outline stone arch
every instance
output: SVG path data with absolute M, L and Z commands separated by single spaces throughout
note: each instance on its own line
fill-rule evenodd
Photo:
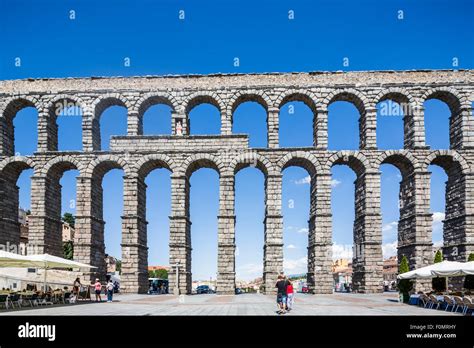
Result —
M 302 91 L 298 90 L 289 90 L 280 94 L 277 98 L 274 104 L 279 109 L 287 103 L 289 102 L 296 101 L 302 102 L 312 110 L 314 116 L 317 114 L 318 110 L 322 108 L 322 106 L 318 105 L 318 98 L 314 92 L 305 90 Z
M 14 157 L 9 157 L 0 162 L 0 200 L 1 204 L 0 215 L 1 230 L 0 235 L 0 244 L 5 246 L 7 242 L 13 245 L 20 245 L 21 235 L 20 223 L 18 222 L 20 204 L 19 199 L 19 187 L 16 185 L 21 174 L 25 170 L 34 169 L 35 162 L 30 158 L 22 156 L 16 156 Z
M 293 152 L 287 154 L 282 158 L 279 161 L 277 165 L 281 172 L 288 167 L 293 166 L 300 167 L 306 170 L 311 177 L 317 174 L 322 172 L 321 166 L 317 158 L 313 155 L 309 153 L 301 151 Z
M 75 95 L 61 94 L 55 97 L 51 100 L 49 102 L 47 108 L 49 117 L 50 116 L 58 117 L 57 109 L 55 107 L 58 102 L 62 102 L 64 101 L 69 102 L 73 102 L 74 106 L 80 107 L 83 113 L 85 113 L 89 111 L 84 101 L 79 97 Z M 61 110 L 63 110 L 62 106 L 61 105 Z
M 15 114 L 24 108 L 29 107 L 33 107 L 39 111 L 41 110 L 41 105 L 36 97 L 32 96 L 24 95 L 26 96 L 17 96 L 8 98 L 3 104 L 3 106 L 0 110 L 0 117 L 6 120 L 11 121 Z
M 4 102 L 3 106 L 0 110 L 0 150 L 3 155 L 13 155 L 15 150 L 14 147 L 14 140 L 15 136 L 14 131 L 13 120 L 17 113 L 23 109 L 29 107 L 35 108 L 38 114 L 37 127 L 40 121 L 40 115 L 43 110 L 42 106 L 37 98 L 32 96 L 16 96 L 8 99 Z
M 216 92 L 208 91 L 203 91 L 194 93 L 186 97 L 183 102 L 183 106 L 186 119 L 187 127 L 187 133 L 190 134 L 191 132 L 192 126 L 190 118 L 190 112 L 196 107 L 203 104 L 209 104 L 215 107 L 219 113 L 218 120 L 219 124 L 218 131 L 221 134 L 223 125 L 225 122 L 225 112 L 226 108 L 225 104 L 220 96 Z
M 398 103 L 408 103 L 412 107 L 416 105 L 417 103 L 416 99 L 412 96 L 410 92 L 404 88 L 398 87 L 391 87 L 389 88 L 382 89 L 379 93 L 375 98 L 375 104 L 388 100 L 392 100 Z
M 158 104 L 163 104 L 171 107 L 173 112 L 178 112 L 180 105 L 176 98 L 172 95 L 166 92 L 157 92 L 150 92 L 142 95 L 138 101 L 134 105 L 132 109 L 133 112 L 138 113 L 139 117 L 142 118 L 145 112 L 152 106 Z
M 133 107 L 133 106 L 125 97 L 118 93 L 111 93 L 107 94 L 98 96 L 92 104 L 90 109 L 92 110 L 93 114 L 93 119 L 98 120 L 102 114 L 108 107 L 117 105 L 125 107 L 128 113 Z
M 261 90 L 249 90 L 247 91 L 238 91 L 234 94 L 232 96 L 229 101 L 228 106 L 228 113 L 232 115 L 239 105 L 246 102 L 251 101 L 256 102 L 262 106 L 266 110 L 267 114 L 269 109 L 273 107 L 273 104 L 270 98 L 265 91 Z
M 389 164 L 393 165 L 398 169 L 399 169 L 403 177 L 407 176 L 416 171 L 421 169 L 418 159 L 414 156 L 408 151 L 401 151 L 389 150 L 383 152 L 378 156 L 374 162 L 374 167 L 379 168 L 383 164 Z
M 423 169 L 427 171 L 429 165 L 433 164 L 441 167 L 449 174 L 449 170 L 454 169 L 458 170 L 463 174 L 469 173 L 470 169 L 469 163 L 467 161 L 462 155 L 455 151 L 451 150 L 436 150 L 431 152 L 425 159 L 423 163 Z
M 326 163 L 325 170 L 327 173 L 335 165 L 348 165 L 356 174 L 358 176 L 367 172 L 376 170 L 372 168 L 371 164 L 368 160 L 362 153 L 354 151 L 340 151 L 330 156 Z
M 31 158 L 24 156 L 14 156 L 12 157 L 8 157 L 0 162 L 0 173 L 1 173 L 15 179 L 16 180 L 23 170 L 30 169 L 35 169 L 35 161 Z
M 365 94 L 357 90 L 353 89 L 338 89 L 330 92 L 324 99 L 323 104 L 326 111 L 331 103 L 339 101 L 344 101 L 352 103 L 356 107 L 359 112 L 359 115 L 363 116 L 365 113 L 367 108 L 370 104 L 369 100 Z
M 358 141 L 358 149 L 372 148 L 376 148 L 376 133 L 373 124 L 376 124 L 376 118 L 371 104 L 365 94 L 357 90 L 349 88 L 350 89 L 337 89 L 330 92 L 325 98 L 323 103 L 325 111 L 328 111 L 331 104 L 338 101 L 349 102 L 357 109 L 359 115 L 358 120 L 358 128 L 359 132 Z M 328 123 L 330 118 L 328 112 Z M 329 133 L 327 139 L 329 144 Z
M 249 152 L 247 153 L 243 153 L 232 159 L 231 163 L 229 164 L 227 173 L 230 175 L 234 175 L 238 173 L 242 169 L 251 166 L 258 168 L 266 177 L 270 175 L 278 175 L 279 173 L 275 168 L 275 167 L 267 158 L 260 154 L 253 152 Z
M 65 171 L 73 169 L 77 169 L 80 173 L 80 174 L 84 174 L 84 167 L 82 162 L 74 156 L 68 155 L 64 155 L 62 156 L 58 156 L 52 159 L 45 164 L 42 168 L 38 168 L 38 175 L 47 176 L 59 174 L 60 177 Z
M 455 89 L 451 87 L 439 87 L 429 89 L 423 92 L 419 98 L 421 104 L 426 101 L 432 99 L 438 99 L 446 103 L 450 110 L 453 115 L 463 106 L 469 107 L 469 101 L 467 97 L 461 94 Z
M 422 106 L 424 102 L 433 99 L 437 99 L 445 103 L 448 107 L 451 114 L 449 120 L 449 138 L 450 148 L 457 149 L 470 144 L 469 133 L 469 129 L 473 126 L 472 117 L 464 117 L 465 111 L 466 109 L 468 114 L 471 114 L 471 105 L 466 95 L 462 94 L 452 87 L 441 87 L 437 88 L 434 88 L 424 91 L 420 97 L 420 105 Z
M 150 172 L 157 168 L 165 168 L 169 170 L 173 173 L 177 171 L 178 169 L 175 164 L 173 160 L 168 156 L 164 154 L 149 154 L 141 157 L 135 165 L 134 171 L 136 171 L 139 177 L 144 179 Z
M 95 177 L 102 178 L 109 170 L 114 169 L 122 169 L 125 176 L 132 176 L 133 173 L 126 159 L 122 157 L 114 155 L 108 154 L 106 155 L 101 155 L 97 156 L 94 160 L 90 162 L 85 170 L 85 176 L 90 177 Z
M 218 109 L 221 115 L 227 109 L 222 99 L 216 92 L 208 91 L 203 91 L 201 92 L 197 92 L 192 94 L 185 98 L 183 102 L 184 109 L 186 114 L 188 114 L 195 107 L 201 104 L 210 104 L 214 106 Z
M 225 168 L 223 161 L 219 158 L 215 156 L 210 154 L 201 153 L 192 155 L 185 159 L 180 167 L 180 171 L 179 173 L 184 175 L 189 178 L 190 178 L 192 174 L 199 169 L 204 168 L 210 168 L 216 170 L 219 175 L 223 172 Z

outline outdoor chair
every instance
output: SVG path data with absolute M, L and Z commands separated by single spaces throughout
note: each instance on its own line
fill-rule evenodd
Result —
M 4 306 L 6 310 L 7 309 L 9 308 L 9 304 L 8 295 L 4 294 L 3 294 L 1 295 L 0 296 L 0 306 Z
M 458 312 L 459 307 L 464 308 L 464 306 L 463 299 L 459 296 L 453 296 L 453 300 L 455 304 L 454 312 Z
M 438 300 L 435 295 L 431 295 L 429 296 L 430 302 L 430 307 L 428 308 L 432 308 L 431 309 L 436 306 L 435 310 L 436 308 L 437 310 L 440 306 L 440 303 L 442 302 L 438 301 Z
M 443 296 L 445 305 L 445 311 L 449 311 L 448 310 L 451 305 L 451 311 L 453 311 L 455 306 L 455 304 L 454 300 L 450 297 L 446 295 Z
M 13 293 L 15 294 L 10 294 L 9 298 L 8 299 L 9 302 L 12 306 L 12 308 L 15 308 L 15 304 L 19 307 L 17 308 L 21 308 L 21 298 L 19 294 Z
M 53 305 L 53 303 L 50 299 L 49 295 L 46 293 L 42 293 L 39 297 L 38 305 Z
M 64 304 L 69 303 L 71 303 L 70 300 L 72 293 L 70 292 L 65 292 L 62 297 L 62 301 Z
M 421 293 L 418 301 L 418 305 L 423 305 L 424 308 L 426 308 L 429 302 L 429 297 L 427 296 L 423 293 Z
M 30 302 L 32 307 L 36 305 L 37 307 L 38 305 L 38 295 L 37 293 L 33 293 L 29 299 Z
M 463 314 L 466 315 L 470 309 L 472 311 L 474 308 L 474 304 L 470 298 L 468 297 L 464 297 L 463 300 L 464 307 L 463 308 Z

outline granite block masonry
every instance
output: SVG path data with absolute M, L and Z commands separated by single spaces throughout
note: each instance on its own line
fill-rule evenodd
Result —
M 472 112 L 474 97 L 474 70 L 417 71 L 391 71 L 242 74 L 44 79 L 0 81 L 0 244 L 18 244 L 20 239 L 17 178 L 24 170 L 33 168 L 29 241 L 40 252 L 62 256 L 61 229 L 61 177 L 66 170 L 78 169 L 74 259 L 99 267 L 83 273 L 85 280 L 105 277 L 105 260 L 102 178 L 110 169 L 119 168 L 124 172 L 122 231 L 122 291 L 140 293 L 147 292 L 147 264 L 146 177 L 155 168 L 167 168 L 171 173 L 171 200 L 169 253 L 170 265 L 179 264 L 178 279 L 175 272 L 170 272 L 170 291 L 178 290 L 182 293 L 191 293 L 191 240 L 192 228 L 189 212 L 189 179 L 193 172 L 203 167 L 216 169 L 220 178 L 220 202 L 218 220 L 218 267 L 217 292 L 223 294 L 235 294 L 235 240 L 234 179 L 237 171 L 249 166 L 257 167 L 265 176 L 265 197 L 263 281 L 266 293 L 273 292 L 276 278 L 283 269 L 283 221 L 281 209 L 282 171 L 289 166 L 303 167 L 310 176 L 310 213 L 308 219 L 308 286 L 311 293 L 332 293 L 332 262 L 331 168 L 336 165 L 347 165 L 356 173 L 353 272 L 353 287 L 355 292 L 382 292 L 382 234 L 380 200 L 380 165 L 389 163 L 400 169 L 400 219 L 398 223 L 398 256 L 407 255 L 411 269 L 432 263 L 432 215 L 430 211 L 430 164 L 441 166 L 448 176 L 446 187 L 446 212 L 443 227 L 443 251 L 445 259 L 465 261 L 474 248 L 474 170 L 474 120 Z M 359 113 L 360 150 L 328 151 L 328 106 L 335 101 L 353 102 Z M 298 148 L 279 148 L 279 111 L 284 104 L 294 101 L 304 102 L 313 111 L 313 146 Z M 267 148 L 251 148 L 246 134 L 232 134 L 233 113 L 240 104 L 252 100 L 263 106 L 267 114 Z M 377 149 L 377 103 L 390 100 L 403 106 L 404 149 L 382 150 Z M 450 149 L 433 150 L 426 146 L 423 102 L 430 99 L 441 99 L 450 109 Z M 38 150 L 30 157 L 15 152 L 13 120 L 19 110 L 33 106 L 38 112 Z M 58 151 L 58 127 L 56 119 L 61 110 L 71 105 L 81 107 L 83 151 Z M 112 136 L 108 152 L 100 149 L 100 115 L 112 104 L 127 108 L 127 136 Z M 217 135 L 193 136 L 188 116 L 193 107 L 207 102 L 217 107 L 221 116 L 221 132 Z M 154 104 L 167 104 L 171 109 L 171 135 L 143 136 L 143 114 Z

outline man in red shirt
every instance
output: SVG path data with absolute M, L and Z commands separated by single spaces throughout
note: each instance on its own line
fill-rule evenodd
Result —
M 287 301 L 286 308 L 287 306 L 287 311 L 291 311 L 293 306 L 294 296 L 294 291 L 293 286 L 290 280 L 288 278 L 287 280 Z

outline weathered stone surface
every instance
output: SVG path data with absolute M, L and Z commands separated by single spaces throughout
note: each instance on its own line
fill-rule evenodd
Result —
M 170 217 L 170 266 L 179 265 L 179 292 L 191 292 L 191 224 L 189 216 L 189 178 L 196 169 L 207 167 L 217 170 L 220 176 L 220 204 L 218 220 L 218 292 L 233 293 L 235 284 L 235 241 L 234 176 L 242 167 L 253 166 L 261 170 L 266 178 L 266 204 L 263 278 L 266 292 L 273 292 L 276 276 L 283 271 L 283 239 L 281 207 L 281 173 L 287 166 L 301 166 L 311 175 L 311 199 L 308 242 L 308 285 L 313 293 L 332 293 L 331 258 L 332 229 L 330 204 L 331 190 L 330 170 L 333 165 L 346 164 L 358 175 L 355 182 L 354 261 L 354 289 L 359 292 L 377 292 L 382 290 L 381 214 L 380 209 L 380 164 L 394 164 L 402 174 L 400 189 L 399 256 L 407 255 L 412 269 L 432 262 L 429 164 L 438 164 L 448 173 L 443 251 L 447 259 L 465 260 L 470 252 L 474 252 L 474 179 L 473 162 L 474 128 L 471 103 L 474 99 L 474 71 L 404 71 L 267 74 L 63 79 L 32 79 L 0 82 L 0 244 L 19 242 L 17 178 L 24 169 L 33 168 L 30 231 L 31 240 L 40 251 L 61 255 L 60 219 L 61 195 L 60 179 L 65 170 L 78 169 L 75 259 L 98 266 L 93 273 L 85 273 L 84 278 L 105 277 L 102 193 L 102 177 L 111 169 L 122 168 L 124 172 L 124 210 L 122 220 L 123 290 L 127 292 L 145 292 L 147 287 L 146 176 L 154 168 L 168 168 L 171 172 L 172 211 Z M 327 127 L 328 105 L 337 100 L 351 101 L 360 112 L 360 151 L 328 151 Z M 314 113 L 314 146 L 303 148 L 279 148 L 279 110 L 288 101 L 303 101 Z M 249 149 L 247 135 L 232 135 L 232 114 L 239 104 L 246 101 L 257 101 L 267 110 L 268 149 Z M 388 99 L 401 104 L 407 109 L 404 115 L 404 149 L 380 151 L 376 146 L 376 103 Z M 423 101 L 436 97 L 446 102 L 451 110 L 450 127 L 451 149 L 431 151 L 425 144 Z M 57 151 L 57 111 L 66 101 L 82 108 L 83 151 L 69 152 Z M 13 119 L 18 111 L 30 105 L 38 110 L 38 151 L 32 156 L 15 155 L 13 136 Z M 128 109 L 128 135 L 112 137 L 110 151 L 100 151 L 100 115 L 110 105 L 122 105 Z M 212 103 L 221 112 L 221 135 L 189 136 L 188 112 L 199 103 Z M 171 127 L 173 136 L 143 136 L 143 115 L 147 108 L 162 102 L 172 108 Z M 174 292 L 176 274 L 170 272 L 170 286 Z M 176 135 L 178 121 L 182 126 L 182 135 Z

